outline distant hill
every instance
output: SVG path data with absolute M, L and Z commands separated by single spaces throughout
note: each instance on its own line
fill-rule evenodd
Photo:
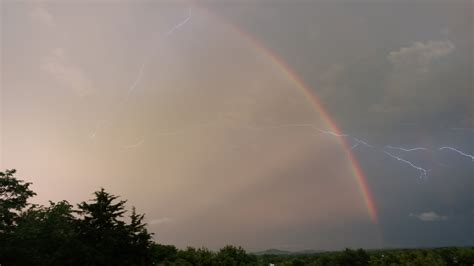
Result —
M 257 255 L 288 255 L 292 253 L 291 251 L 288 251 L 276 249 L 270 249 L 266 250 L 257 252 L 252 252 L 252 254 Z
M 294 251 L 290 251 L 275 249 L 270 249 L 266 250 L 257 252 L 252 252 L 252 254 L 257 255 L 295 255 L 314 254 L 323 252 L 325 251 L 319 250 L 310 250 Z

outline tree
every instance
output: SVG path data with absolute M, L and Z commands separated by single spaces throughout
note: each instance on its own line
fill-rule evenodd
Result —
M 28 206 L 28 199 L 36 194 L 28 187 L 32 184 L 31 183 L 27 183 L 14 177 L 16 170 L 7 170 L 4 172 L 0 172 L 0 262 L 7 261 L 12 249 L 11 241 L 13 238 L 12 233 L 15 231 L 21 211 Z
M 95 197 L 91 203 L 83 202 L 78 205 L 79 211 L 76 212 L 83 216 L 84 223 L 97 230 L 102 231 L 106 229 L 116 228 L 124 225 L 123 221 L 119 220 L 125 212 L 125 203 L 127 202 L 122 200 L 117 203 L 113 203 L 118 197 L 108 193 L 102 188 L 101 190 L 94 193 Z
M 126 251 L 124 247 L 127 242 L 128 234 L 125 224 L 121 219 L 125 211 L 125 201 L 120 200 L 116 203 L 114 202 L 118 197 L 108 193 L 103 189 L 94 193 L 95 198 L 87 202 L 83 202 L 78 205 L 79 210 L 76 212 L 82 217 L 78 221 L 78 233 L 82 248 L 83 257 L 79 258 L 83 264 L 94 265 L 108 265 L 113 264 L 124 265 L 122 257 Z
M 366 252 L 362 249 L 354 250 L 348 249 L 346 249 L 338 255 L 336 258 L 336 264 L 339 265 L 368 265 L 370 258 Z
M 0 172 L 0 233 L 4 233 L 8 232 L 12 230 L 19 216 L 20 211 L 25 208 L 28 204 L 27 202 L 30 197 L 36 195 L 29 187 L 32 183 L 25 183 L 24 181 L 16 179 L 13 175 L 17 172 L 14 169 L 12 170 L 7 170 L 4 172 Z
M 187 250 L 180 250 L 178 253 L 178 258 L 174 263 L 174 265 L 179 265 L 188 263 L 191 265 L 217 265 L 214 260 L 215 260 L 215 253 L 205 248 L 201 248 L 197 249 L 192 247 L 189 247 L 185 249 Z
M 292 262 L 292 266 L 302 266 L 306 265 L 304 261 L 300 259 L 294 259 Z
M 233 266 L 242 265 L 255 265 L 257 264 L 257 260 L 256 256 L 247 254 L 245 250 L 241 247 L 236 247 L 229 245 L 228 245 L 221 249 L 220 249 L 216 256 L 216 261 L 217 265 L 235 265 Z
M 152 247 L 153 243 L 152 238 L 152 234 L 147 231 L 146 227 L 146 223 L 143 224 L 144 214 L 137 214 L 134 206 L 132 209 L 132 214 L 128 217 L 130 217 L 130 224 L 127 225 L 126 228 L 129 234 L 129 246 L 128 250 L 131 256 L 132 260 L 132 264 L 141 265 L 150 265 L 153 259 L 153 251 Z
M 144 215 L 137 214 L 134 208 L 130 217 L 132 223 L 126 224 L 123 217 L 126 212 L 125 207 L 126 201 L 117 199 L 120 197 L 107 193 L 102 189 L 94 193 L 95 198 L 89 202 L 83 202 L 78 205 L 79 210 L 76 212 L 83 218 L 78 220 L 78 232 L 82 248 L 82 256 L 77 260 L 81 260 L 82 264 L 93 265 L 151 265 L 153 252 L 151 239 L 152 235 L 147 231 L 143 222 Z
M 21 213 L 15 230 L 10 234 L 5 262 L 14 265 L 72 265 L 74 261 L 74 254 L 77 247 L 76 234 L 74 226 L 74 220 L 72 206 L 66 201 L 62 201 L 57 203 L 50 202 L 50 206 L 46 207 L 33 205 L 27 210 Z
M 176 260 L 178 254 L 178 250 L 175 246 L 171 245 L 163 245 L 155 243 L 151 245 L 153 246 L 152 247 L 154 259 L 157 263 L 162 263 L 167 265 L 167 264 Z

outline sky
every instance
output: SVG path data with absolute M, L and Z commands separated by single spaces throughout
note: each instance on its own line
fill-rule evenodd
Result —
M 91 198 L 93 192 L 101 188 L 128 200 L 127 204 L 145 214 L 149 229 L 159 243 L 217 249 L 227 244 L 240 245 L 252 251 L 274 248 L 289 250 L 331 250 L 349 247 L 376 248 L 474 245 L 474 172 L 473 7 L 471 1 L 175 1 L 21 1 L 3 0 L 1 5 L 0 169 L 18 169 L 18 177 L 30 182 L 37 195 L 32 201 L 43 204 L 64 199 L 74 204 Z

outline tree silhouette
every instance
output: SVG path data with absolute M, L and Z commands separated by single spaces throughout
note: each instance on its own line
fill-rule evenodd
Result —
M 74 224 L 74 219 L 71 205 L 66 201 L 62 201 L 57 203 L 50 202 L 50 206 L 46 207 L 34 205 L 22 213 L 18 220 L 16 228 L 10 235 L 8 246 L 8 261 L 15 265 L 56 265 L 73 264 L 75 254 L 75 250 L 78 244 Z
M 16 222 L 19 216 L 20 211 L 27 206 L 27 200 L 32 196 L 36 195 L 29 187 L 32 183 L 25 183 L 24 181 L 16 179 L 13 175 L 17 172 L 14 169 L 12 170 L 7 170 L 4 172 L 0 172 L 0 233 L 7 232 L 11 230 Z
M 84 264 L 101 265 L 150 265 L 152 258 L 152 243 L 151 239 L 152 235 L 147 231 L 146 226 L 143 222 L 144 215 L 136 213 L 134 207 L 129 218 L 131 221 L 129 225 L 123 219 L 126 212 L 125 207 L 126 200 L 118 200 L 119 197 L 108 193 L 103 189 L 94 193 L 95 198 L 88 202 L 83 202 L 79 204 L 77 213 L 83 218 L 78 221 L 78 228 L 79 238 L 82 244 L 83 251 L 88 257 L 82 257 Z

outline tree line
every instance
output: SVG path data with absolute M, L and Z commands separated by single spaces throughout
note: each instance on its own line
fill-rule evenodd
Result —
M 101 189 L 95 192 L 91 200 L 82 202 L 74 206 L 65 200 L 57 202 L 50 201 L 48 206 L 32 204 L 27 201 L 37 194 L 30 189 L 31 183 L 17 179 L 15 170 L 0 171 L 0 265 L 136 265 L 293 265 L 472 265 L 474 261 L 474 248 L 456 248 L 411 250 L 371 251 L 346 249 L 340 252 L 330 252 L 301 255 L 256 255 L 248 253 L 242 248 L 229 245 L 215 252 L 205 248 L 189 248 L 181 250 L 173 246 L 156 243 L 153 239 L 153 234 L 148 231 L 144 222 L 144 214 L 139 214 L 133 206 L 130 212 L 126 207 L 126 201 Z

